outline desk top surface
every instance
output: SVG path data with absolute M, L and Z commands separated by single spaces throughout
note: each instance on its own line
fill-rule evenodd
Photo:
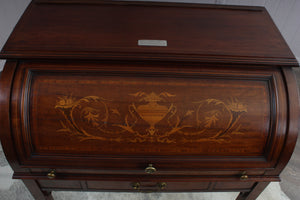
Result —
M 297 61 L 264 7 L 219 6 L 213 5 L 181 4 L 168 3 L 114 2 L 108 3 L 97 1 L 87 1 L 83 3 L 74 0 L 60 1 L 39 0 L 31 3 L 23 15 L 1 52 L 0 57 L 5 59 L 14 58 L 43 58 L 66 59 L 88 59 L 141 60 L 210 62 L 265 64 L 270 65 L 297 66 Z

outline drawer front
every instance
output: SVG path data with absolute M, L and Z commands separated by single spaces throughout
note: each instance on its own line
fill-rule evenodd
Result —
M 40 187 L 44 190 L 59 190 L 63 189 L 68 190 L 77 190 L 100 191 L 118 191 L 141 192 L 145 192 L 149 191 L 154 192 L 169 192 L 208 191 L 248 191 L 254 186 L 254 182 L 196 182 L 191 179 L 190 181 L 175 181 L 169 180 L 159 179 L 155 181 L 148 181 L 137 179 L 132 181 L 127 180 L 121 181 L 83 181 L 71 180 L 73 181 L 65 180 L 38 180 Z
M 162 192 L 178 192 L 187 191 L 185 192 L 192 191 L 249 191 L 255 183 L 253 182 L 241 182 L 243 183 L 235 182 L 173 182 L 169 181 L 163 182 L 165 181 L 151 182 L 111 182 L 91 181 L 87 181 L 87 186 L 89 190 L 124 190 L 141 192 L 145 191 Z
M 174 175 L 197 176 L 219 176 L 236 177 L 240 177 L 246 170 L 246 174 L 250 176 L 250 177 L 255 176 L 263 177 L 265 173 L 265 169 L 258 170 L 256 169 L 250 169 L 244 170 L 240 169 L 230 170 L 221 169 L 213 171 L 208 169 L 194 170 L 187 170 L 177 171 L 169 169 L 167 171 L 162 169 L 158 166 L 153 164 L 153 167 L 157 170 L 151 175 L 167 175 L 165 176 Z M 98 175 L 112 175 L 116 176 L 121 175 L 125 175 L 129 176 L 134 174 L 135 175 L 142 176 L 147 175 L 144 170 L 136 169 L 138 170 L 116 170 L 116 169 L 108 171 L 109 170 L 79 169 L 70 169 L 64 168 L 66 169 L 55 169 L 55 174 L 59 175 L 68 174 L 72 175 L 77 174 L 85 175 L 91 177 Z M 30 173 L 45 176 L 53 170 L 49 168 L 30 168 Z M 145 167 L 146 169 L 149 165 Z
M 165 181 L 161 180 L 163 181 L 153 182 L 113 182 L 91 181 L 87 181 L 87 186 L 89 190 L 125 190 L 143 192 L 143 191 L 164 192 L 171 192 L 194 191 L 247 191 L 251 189 L 255 182 L 179 182 Z
M 82 168 L 93 168 L 107 170 L 133 170 L 142 171 L 151 163 L 158 167 L 160 171 L 196 171 L 200 168 L 257 168 L 272 167 L 276 162 L 284 137 L 279 137 L 282 125 L 275 123 L 274 118 L 280 114 L 284 115 L 286 111 L 283 82 L 279 71 L 273 70 L 257 70 L 253 72 L 240 69 L 222 69 L 210 67 L 199 70 L 188 70 L 179 72 L 175 64 L 173 69 L 158 65 L 155 71 L 149 66 L 125 65 L 121 67 L 115 64 L 62 64 L 24 63 L 20 67 L 16 74 L 16 79 L 23 80 L 22 85 L 15 87 L 14 99 L 18 99 L 20 107 L 15 108 L 20 110 L 22 121 L 21 126 L 15 133 L 19 147 L 25 148 L 25 152 L 19 152 L 22 165 L 54 167 L 59 166 Z M 275 109 L 277 104 L 281 105 Z
M 182 191 L 203 190 L 208 190 L 209 188 L 210 183 L 208 182 L 173 182 L 161 180 L 156 182 L 138 181 L 131 181 L 126 182 L 126 181 L 121 182 L 105 181 L 87 181 L 87 188 L 91 190 L 119 190 L 138 191 L 136 192 L 143 191 L 155 191 L 159 192 L 166 191 Z

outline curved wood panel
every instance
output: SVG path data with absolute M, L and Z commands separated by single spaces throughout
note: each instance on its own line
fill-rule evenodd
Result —
M 14 139 L 12 136 L 12 128 L 11 124 L 17 120 L 13 115 L 12 117 L 11 107 L 13 102 L 11 100 L 11 94 L 15 75 L 15 71 L 17 68 L 18 63 L 15 61 L 7 61 L 7 62 L 3 71 L 0 78 L 0 111 L 1 109 L 0 116 L 0 120 L 1 132 L 0 136 L 1 142 L 6 158 L 10 164 L 10 165 L 14 171 L 23 172 L 28 172 L 28 169 L 20 168 L 20 165 L 15 146 Z
M 257 168 L 274 167 L 283 146 L 286 120 L 282 119 L 286 116 L 286 101 L 284 84 L 279 70 L 272 70 L 258 69 L 252 72 L 239 68 L 222 69 L 204 65 L 201 70 L 185 65 L 185 71 L 178 72 L 178 65 L 172 63 L 172 68 L 167 65 L 157 64 L 155 71 L 148 65 L 144 64 L 142 69 L 139 64 L 122 65 L 111 63 L 98 64 L 94 63 L 85 64 L 77 63 L 58 63 L 48 64 L 25 62 L 21 66 L 16 75 L 23 80 L 23 86 L 15 87 L 20 95 L 15 97 L 21 106 L 19 112 L 24 123 L 14 133 L 17 139 L 16 143 L 20 149 L 25 149 L 26 154 L 20 152 L 22 165 L 27 166 L 69 166 L 62 160 L 67 159 L 78 167 L 122 168 L 116 164 L 123 160 L 128 160 L 121 165 L 130 170 L 143 170 L 145 165 L 153 161 L 164 170 L 177 171 L 176 167 L 193 168 L 247 168 L 253 165 Z M 186 160 L 187 165 L 173 166 L 180 160 Z

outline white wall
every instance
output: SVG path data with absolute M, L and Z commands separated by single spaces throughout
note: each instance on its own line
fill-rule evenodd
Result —
M 150 0 L 153 1 L 180 2 L 203 3 L 220 4 L 243 5 L 250 5 L 265 6 L 270 13 L 273 19 L 287 42 L 297 58 L 300 63 L 300 0 Z M 24 11 L 30 0 L 0 0 L 0 50 L 3 46 L 14 27 L 21 15 Z M 4 60 L 0 60 L 0 72 L 4 65 Z
M 31 1 L 29 0 L 0 0 L 0 49 L 2 49 L 2 48 L 9 36 L 17 22 L 20 17 L 29 3 Z M 0 70 L 1 72 L 5 62 L 4 60 L 0 60 Z

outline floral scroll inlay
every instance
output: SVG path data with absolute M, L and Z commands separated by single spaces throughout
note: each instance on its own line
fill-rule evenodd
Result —
M 236 99 L 231 99 L 226 102 L 216 99 L 206 99 L 189 103 L 193 105 L 185 111 L 179 109 L 178 104 L 172 103 L 176 99 L 176 95 L 164 92 L 158 94 L 154 92 L 149 93 L 141 92 L 128 95 L 136 99 L 125 106 L 119 105 L 115 105 L 112 100 L 96 96 L 88 96 L 81 98 L 77 98 L 70 96 L 59 97 L 55 108 L 60 111 L 64 118 L 61 122 L 62 129 L 57 130 L 60 132 L 66 132 L 75 136 L 82 140 L 98 140 L 118 142 L 124 141 L 129 142 L 148 142 L 171 143 L 179 142 L 183 143 L 204 141 L 225 142 L 229 142 L 233 134 L 242 134 L 239 130 L 241 126 L 238 122 L 243 113 L 247 113 L 247 107 Z

